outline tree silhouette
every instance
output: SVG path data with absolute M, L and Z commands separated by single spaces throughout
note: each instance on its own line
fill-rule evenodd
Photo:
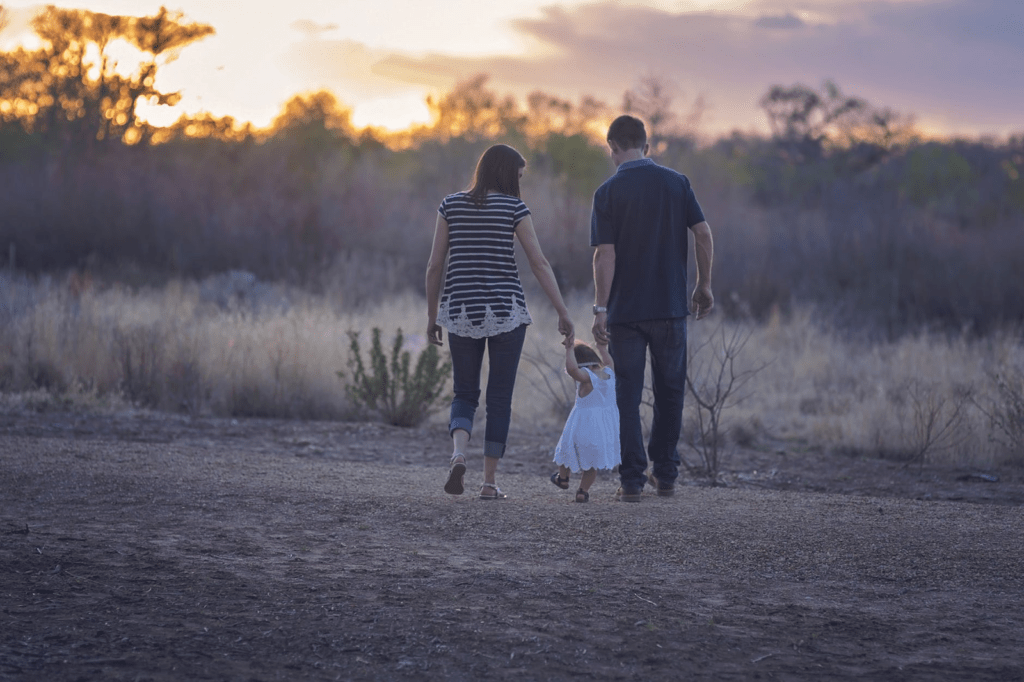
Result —
M 801 84 L 790 86 L 773 85 L 759 102 L 767 115 L 774 135 L 796 158 L 810 160 L 820 158 L 824 148 L 824 143 L 837 128 L 853 125 L 869 106 L 861 98 L 845 96 L 833 81 L 829 80 L 824 83 L 821 93 Z
M 680 116 L 674 104 L 678 90 L 675 86 L 654 75 L 648 75 L 641 77 L 637 85 L 623 93 L 622 108 L 625 113 L 635 115 L 645 121 L 652 154 L 664 153 L 667 140 L 672 137 L 686 137 L 691 138 L 695 136 L 706 107 L 703 97 L 697 97 L 684 115 Z
M 809 168 L 818 162 L 826 161 L 833 165 L 855 173 L 875 167 L 901 148 L 905 148 L 917 140 L 912 117 L 899 114 L 888 108 L 876 108 L 860 97 L 845 95 L 833 81 L 827 79 L 819 92 L 801 84 L 789 86 L 773 85 L 759 102 L 766 113 L 773 132 L 773 143 L 780 161 L 789 166 L 803 165 Z M 821 168 L 811 171 L 814 176 L 821 173 Z
M 0 54 L 0 117 L 3 124 L 18 123 L 27 131 L 71 147 L 89 147 L 100 141 L 115 140 L 131 144 L 146 140 L 150 128 L 137 119 L 136 107 L 141 100 L 162 105 L 175 105 L 180 99 L 180 93 L 165 93 L 155 88 L 157 69 L 176 59 L 181 48 L 214 33 L 212 26 L 196 23 L 183 23 L 183 14 L 162 8 L 154 15 L 146 17 L 123 16 L 48 6 L 32 20 L 33 29 L 43 45 L 34 51 L 23 48 Z M 127 69 L 113 56 L 114 46 L 122 41 L 139 52 L 139 62 Z
M 428 97 L 427 102 L 433 121 L 430 131 L 433 136 L 444 141 L 457 136 L 470 141 L 485 139 L 495 139 L 503 135 L 520 132 L 525 128 L 526 120 L 516 101 L 511 95 L 503 97 L 486 88 L 487 75 L 481 74 L 456 84 L 452 91 L 440 98 Z

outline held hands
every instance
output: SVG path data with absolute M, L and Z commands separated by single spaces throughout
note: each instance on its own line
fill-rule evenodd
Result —
M 567 312 L 563 314 L 559 314 L 558 331 L 564 338 L 562 342 L 567 348 L 572 346 L 574 342 L 574 325 Z
M 694 291 L 691 300 L 691 306 L 697 320 L 703 319 L 711 312 L 714 306 L 714 298 L 710 286 L 698 285 Z
M 609 335 L 607 327 L 607 312 L 602 312 L 595 315 L 592 331 L 595 341 L 599 345 L 607 345 L 609 342 Z

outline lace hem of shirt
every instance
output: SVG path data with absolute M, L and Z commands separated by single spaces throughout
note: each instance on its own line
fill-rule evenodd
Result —
M 447 302 L 442 302 L 439 307 L 437 323 L 452 333 L 462 337 L 475 338 L 485 338 L 512 331 L 524 324 L 532 324 L 532 319 L 527 308 L 518 301 L 513 301 L 511 313 L 506 317 L 499 317 L 493 313 L 489 305 L 486 308 L 483 320 L 478 323 L 474 323 L 469 319 L 464 306 L 459 306 L 460 310 L 457 315 L 453 315 L 453 311 L 449 309 Z

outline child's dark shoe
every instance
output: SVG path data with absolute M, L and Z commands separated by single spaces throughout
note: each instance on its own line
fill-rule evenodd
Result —
M 560 477 L 559 473 L 557 471 L 550 476 L 550 481 L 559 488 L 565 490 L 569 489 L 569 477 L 564 478 Z

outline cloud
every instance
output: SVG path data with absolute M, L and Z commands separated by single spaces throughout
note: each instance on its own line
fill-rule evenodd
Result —
M 378 65 L 385 62 L 392 56 L 389 52 L 371 48 L 360 42 L 345 39 L 331 40 L 311 36 L 307 39 L 289 46 L 284 55 L 284 63 L 291 72 L 298 75 L 307 88 L 329 87 L 340 95 L 360 99 L 392 96 L 408 92 L 411 84 L 394 77 L 380 73 Z M 430 74 L 424 72 L 415 82 L 421 86 L 425 82 L 440 86 L 448 84 L 442 79 L 431 78 Z
M 329 24 L 319 24 L 311 20 L 302 20 L 293 21 L 290 27 L 304 34 L 309 38 L 313 39 L 318 38 L 321 34 L 336 30 L 339 28 L 338 24 L 331 23 Z
M 25 7 L 5 7 L 0 23 L 0 48 L 7 48 L 29 36 L 33 35 L 33 30 L 31 26 L 31 20 L 45 7 L 42 5 Z M 0 7 L 4 7 L 1 2 Z
M 801 83 L 814 86 L 833 78 L 846 92 L 915 116 L 923 123 L 967 133 L 1020 131 L 1024 99 L 1024 39 L 1024 10 L 1018 0 L 921 0 L 914 2 L 859 0 L 832 3 L 766 0 L 732 12 L 673 12 L 606 1 L 572 8 L 549 7 L 536 17 L 514 20 L 510 26 L 531 48 L 526 54 L 473 57 L 374 50 L 350 41 L 307 40 L 288 51 L 293 67 L 308 74 L 382 90 L 407 88 L 444 89 L 477 73 L 490 73 L 492 89 L 523 95 L 538 89 L 570 100 L 590 94 L 613 105 L 643 76 L 653 75 L 672 85 L 688 101 L 702 95 L 711 107 L 704 124 L 715 132 L 733 127 L 750 128 L 759 118 L 758 100 L 771 85 Z
M 765 15 L 758 18 L 755 22 L 755 26 L 762 28 L 777 29 L 798 29 L 805 26 L 804 21 L 797 16 L 791 13 L 787 13 L 782 15 Z

